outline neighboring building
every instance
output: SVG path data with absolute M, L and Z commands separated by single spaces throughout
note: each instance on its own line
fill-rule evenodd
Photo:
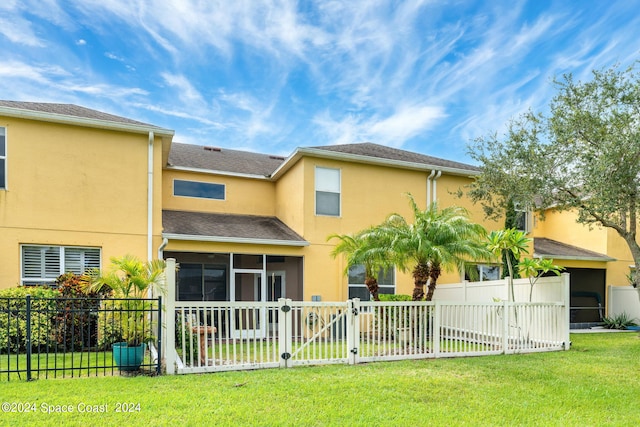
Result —
M 534 251 L 533 256 L 541 258 L 552 258 L 555 264 L 565 267 L 565 271 L 571 274 L 571 323 L 599 322 L 605 313 L 606 286 L 629 286 L 627 277 L 635 267 L 631 253 L 625 241 L 612 228 L 594 227 L 590 228 L 577 222 L 577 214 L 572 211 L 559 212 L 551 209 L 545 212 L 544 220 L 535 217 L 531 235 L 534 239 Z

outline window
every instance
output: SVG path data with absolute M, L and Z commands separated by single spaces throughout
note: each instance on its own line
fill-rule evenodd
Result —
M 515 229 L 526 232 L 530 232 L 530 212 L 527 210 L 516 205 L 515 208 Z
M 316 167 L 315 172 L 316 215 L 340 216 L 340 193 L 341 181 L 340 170 L 320 167 Z
M 351 267 L 350 267 L 348 275 L 348 295 L 349 299 L 356 298 L 360 298 L 361 301 L 371 301 L 371 295 L 365 284 L 365 269 L 363 265 L 356 265 Z M 395 277 L 394 270 L 391 268 L 386 271 L 380 269 L 378 276 L 379 294 L 395 294 Z
M 92 268 L 100 268 L 101 262 L 100 248 L 90 248 L 57 246 L 23 245 L 21 249 L 22 253 L 21 281 L 23 285 L 32 285 L 53 283 L 58 276 L 65 273 L 70 272 L 77 274 L 81 274 Z
M 179 196 L 203 198 L 219 200 L 225 200 L 225 184 L 218 184 L 202 182 L 179 180 L 174 180 L 174 196 Z
M 481 281 L 500 280 L 500 265 L 478 264 L 472 264 L 466 266 L 465 273 L 465 280 L 470 281 Z
M 177 288 L 179 301 L 228 301 L 227 284 L 227 268 L 223 265 L 211 265 L 195 263 L 180 263 L 180 267 L 178 271 L 178 279 Z
M 0 189 L 6 189 L 6 177 L 7 173 L 6 164 L 6 128 L 0 126 Z

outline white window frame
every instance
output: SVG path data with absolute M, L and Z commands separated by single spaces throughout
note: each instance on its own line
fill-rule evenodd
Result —
M 84 268 L 88 262 L 85 258 L 87 251 L 98 251 L 98 258 L 97 265 L 90 265 L 89 268 L 100 267 L 102 264 L 102 252 L 100 247 L 63 246 L 57 245 L 23 244 L 20 247 L 20 272 L 21 276 L 20 283 L 23 285 L 27 284 L 31 285 L 36 284 L 54 284 L 57 277 L 68 272 L 72 272 L 76 274 L 81 274 L 86 271 Z M 40 271 L 40 275 L 45 277 L 34 277 L 25 275 L 25 248 L 40 248 L 41 252 L 41 256 L 44 256 L 45 250 L 50 249 L 58 249 L 58 268 L 51 275 L 56 277 L 47 277 L 46 271 Z M 81 258 L 82 268 L 73 270 L 67 266 L 67 251 L 72 252 L 70 251 L 77 250 L 81 251 Z M 44 259 L 40 260 L 43 265 Z
M 396 294 L 396 273 L 394 268 L 389 268 L 386 273 L 391 273 L 392 277 L 391 280 L 393 284 L 389 285 L 390 284 L 384 284 L 378 283 L 379 289 L 390 290 L 392 292 L 385 292 L 385 294 Z M 365 289 L 368 295 L 370 295 L 368 288 L 364 282 L 360 283 L 350 283 L 350 274 L 347 274 L 347 280 L 348 284 L 347 291 L 347 297 L 349 294 L 349 290 L 352 288 L 361 288 Z M 382 268 L 379 272 L 378 278 L 380 278 L 382 274 Z M 362 268 L 364 266 L 358 265 Z
M 342 199 L 341 194 L 341 184 L 342 176 L 341 169 L 337 168 L 333 168 L 318 166 L 316 166 L 314 179 L 315 183 L 315 189 L 314 193 L 315 201 L 315 209 L 314 211 L 317 217 L 318 216 L 341 217 L 342 209 L 341 203 Z M 338 211 L 336 214 L 322 213 L 318 213 L 318 192 L 334 194 L 337 194 L 338 198 Z M 333 171 L 337 172 L 338 176 L 338 189 L 330 188 L 331 186 L 325 183 L 318 179 L 319 171 Z
M 0 126 L 0 131 L 2 131 L 2 135 L 4 138 L 3 145 L 4 143 L 4 155 L 0 154 L 0 161 L 2 162 L 2 166 L 4 179 L 4 185 L 0 185 L 0 190 L 6 190 L 8 187 L 7 183 L 8 183 L 8 176 L 7 170 L 8 172 L 7 161 L 7 149 L 8 151 L 7 142 L 7 128 L 3 126 Z
M 532 232 L 531 231 L 531 210 L 523 208 L 517 204 L 513 207 L 517 215 L 523 215 L 524 221 L 524 228 L 516 227 L 517 229 L 526 233 Z

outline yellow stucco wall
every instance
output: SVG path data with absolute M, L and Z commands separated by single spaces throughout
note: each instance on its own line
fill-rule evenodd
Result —
M 164 191 L 163 196 L 163 209 L 188 211 L 245 214 L 272 216 L 276 215 L 275 202 L 275 184 L 267 180 L 244 178 L 214 174 L 163 169 L 162 183 Z M 225 185 L 225 200 L 215 200 L 202 198 L 173 196 L 173 184 L 175 179 L 220 184 Z
M 630 272 L 629 266 L 634 264 L 629 248 L 623 238 L 613 229 L 595 226 L 590 228 L 586 225 L 577 223 L 577 213 L 573 211 L 563 211 L 547 210 L 544 219 L 536 218 L 533 233 L 534 237 L 544 237 L 593 251 L 614 258 L 615 261 L 602 262 L 592 261 L 555 260 L 556 264 L 566 267 L 606 269 L 606 286 L 628 286 L 626 275 Z
M 147 193 L 148 135 L 105 130 L 28 120 L 0 117 L 0 125 L 7 128 L 7 190 L 0 190 L 0 251 L 5 261 L 0 268 L 0 288 L 15 286 L 20 279 L 20 244 L 42 244 L 102 247 L 102 266 L 107 265 L 111 256 L 121 256 L 128 252 L 146 259 L 147 253 Z M 159 137 L 154 144 L 154 181 L 153 234 L 155 247 L 160 244 L 161 222 L 161 167 L 162 147 Z
M 304 162 L 298 162 L 282 176 L 276 181 L 275 206 L 276 216 L 280 219 L 292 229 L 300 235 L 304 235 L 305 231 L 304 226 L 304 211 L 305 201 L 304 196 L 306 187 L 304 182 L 305 176 L 305 166 Z

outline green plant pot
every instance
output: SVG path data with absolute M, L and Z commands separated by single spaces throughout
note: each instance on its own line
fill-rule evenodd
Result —
M 112 348 L 114 361 L 117 367 L 122 371 L 136 371 L 140 369 L 146 350 L 148 344 L 143 343 L 138 346 L 130 346 L 125 342 L 118 343 L 114 343 Z

